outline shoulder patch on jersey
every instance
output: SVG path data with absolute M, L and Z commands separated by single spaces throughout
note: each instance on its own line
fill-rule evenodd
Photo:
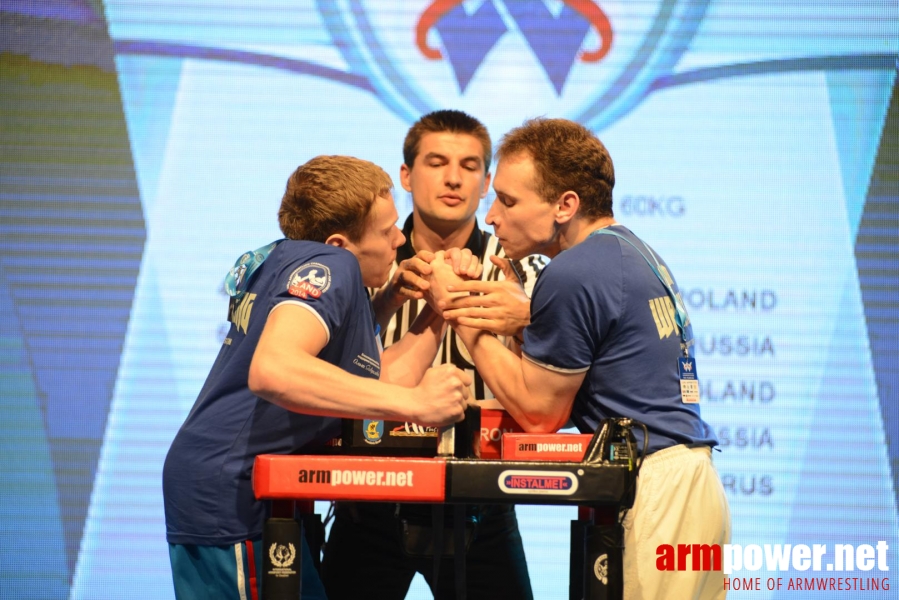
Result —
M 311 298 L 316 299 L 329 289 L 331 282 L 331 276 L 330 269 L 325 265 L 315 262 L 311 262 L 303 265 L 294 271 L 289 278 L 287 289 L 290 294 L 305 299 Z

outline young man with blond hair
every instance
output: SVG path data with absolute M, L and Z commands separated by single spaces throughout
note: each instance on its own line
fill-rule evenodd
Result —
M 340 417 L 410 420 L 435 427 L 462 420 L 471 378 L 452 366 L 429 368 L 446 326 L 431 310 L 421 313 L 406 338 L 382 354 L 367 288 L 386 283 L 398 248 L 406 241 L 397 226 L 389 176 L 374 164 L 350 157 L 321 156 L 308 161 L 290 176 L 278 215 L 284 238 L 241 257 L 226 279 L 226 287 L 232 298 L 229 313 L 231 328 L 196 402 L 172 444 L 162 473 L 167 532 L 176 598 L 242 600 L 259 598 L 262 568 L 262 528 L 271 506 L 254 498 L 250 476 L 255 455 L 301 453 L 321 445 L 340 433 Z M 324 593 L 303 541 L 303 598 L 324 598 Z

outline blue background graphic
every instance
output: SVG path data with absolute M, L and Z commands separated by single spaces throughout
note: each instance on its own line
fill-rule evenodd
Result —
M 439 108 L 465 109 L 486 122 L 494 140 L 527 118 L 543 115 L 576 119 L 596 131 L 611 151 L 616 167 L 615 216 L 658 249 L 677 275 L 696 332 L 703 413 L 723 443 L 715 459 L 730 500 L 736 544 L 888 544 L 889 571 L 820 574 L 883 579 L 899 568 L 899 343 L 899 94 L 896 89 L 899 7 L 894 1 L 734 2 L 719 0 L 597 1 L 612 30 L 607 40 L 594 23 L 561 0 L 465 0 L 438 18 L 424 34 L 424 47 L 439 50 L 439 58 L 428 57 L 415 38 L 430 2 L 376 2 L 372 0 L 181 0 L 150 2 L 83 0 L 4 0 L 0 9 L 0 435 L 4 467 L 0 472 L 0 595 L 4 598 L 172 598 L 160 489 L 161 462 L 218 352 L 224 329 L 223 276 L 239 254 L 280 237 L 275 215 L 288 173 L 316 154 L 351 154 L 381 164 L 396 180 L 405 130 L 424 112 Z M 536 598 L 567 598 L 568 507 L 518 508 Z M 734 598 L 789 598 L 796 592 L 735 591 Z M 808 572 L 763 569 L 742 575 L 769 577 L 810 576 Z M 410 196 L 398 188 L 395 196 L 401 220 L 412 210 Z M 589 62 L 584 55 L 612 41 L 604 58 Z M 408 597 L 431 597 L 418 577 Z M 846 592 L 802 592 L 803 597 L 845 597 Z M 892 597 L 889 591 L 865 591 L 865 598 Z M 477 211 L 482 225 L 492 194 Z

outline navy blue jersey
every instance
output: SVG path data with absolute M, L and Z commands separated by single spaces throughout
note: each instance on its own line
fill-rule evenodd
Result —
M 339 435 L 341 420 L 293 413 L 253 395 L 248 388 L 249 366 L 269 314 L 288 304 L 308 309 L 324 325 L 329 340 L 317 357 L 354 375 L 378 379 L 380 372 L 380 355 L 371 306 L 356 257 L 347 250 L 313 242 L 287 240 L 280 243 L 257 270 L 239 304 L 231 307 L 231 328 L 197 400 L 171 446 L 162 472 L 168 542 L 178 544 L 224 545 L 261 537 L 268 503 L 255 501 L 250 478 L 255 455 L 298 453 Z M 298 387 L 318 385 L 315 380 L 294 382 Z
M 570 373 L 587 372 L 575 399 L 570 418 L 580 431 L 592 434 L 601 418 L 628 417 L 648 425 L 650 452 L 681 443 L 717 445 L 717 441 L 710 427 L 701 419 L 699 405 L 682 402 L 677 360 L 682 355 L 680 334 L 674 323 L 673 306 L 666 290 L 644 258 L 631 244 L 612 235 L 596 235 L 558 254 L 541 273 L 534 290 L 531 307 L 531 323 L 524 331 L 523 352 L 526 358 L 551 370 Z M 614 230 L 629 239 L 645 252 L 642 242 L 625 227 L 615 225 Z M 663 274 L 671 276 L 667 266 L 660 260 Z M 642 448 L 642 432 L 637 431 L 638 442 Z

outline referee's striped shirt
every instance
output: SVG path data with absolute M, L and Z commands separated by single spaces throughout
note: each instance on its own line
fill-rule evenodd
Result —
M 471 356 L 452 328 L 447 328 L 447 332 L 435 358 L 434 366 L 447 363 L 451 363 L 471 374 L 473 383 L 471 387 L 472 399 L 487 399 L 495 397 L 475 369 Z M 485 281 L 494 281 L 506 279 L 502 271 L 488 259 L 491 254 L 505 259 L 505 254 L 496 237 L 489 233 L 481 230 L 476 222 L 475 227 L 466 245 L 474 256 L 479 256 L 484 268 L 481 279 Z M 411 299 L 400 307 L 381 334 L 383 344 L 385 348 L 397 341 L 405 334 L 419 313 L 427 305 L 425 300 Z M 547 263 L 548 258 L 537 255 L 533 255 L 518 261 L 511 261 L 521 280 L 526 294 L 530 297 L 538 274 Z M 403 231 L 407 242 L 397 250 L 396 262 L 390 273 L 391 279 L 399 262 L 413 257 L 415 253 L 411 243 L 412 215 L 406 220 Z

